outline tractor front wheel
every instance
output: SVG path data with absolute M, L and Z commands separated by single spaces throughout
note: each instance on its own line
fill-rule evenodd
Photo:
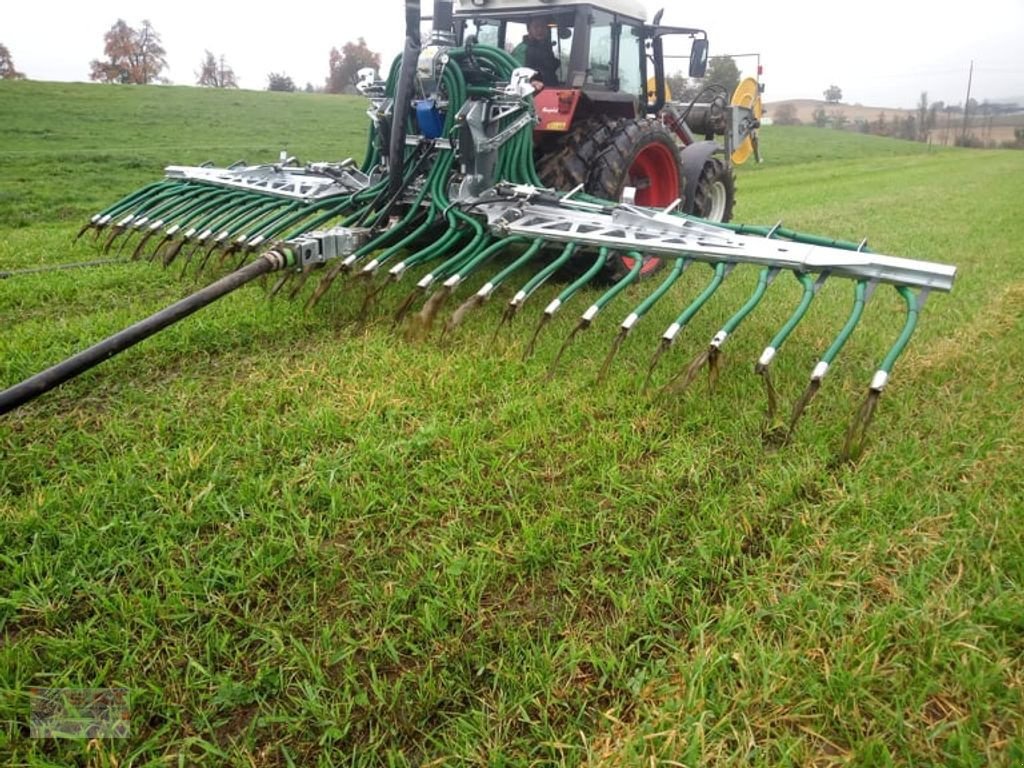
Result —
M 693 215 L 715 222 L 727 222 L 731 220 L 735 201 L 735 180 L 732 169 L 720 158 L 714 157 L 706 161 L 696 186 Z

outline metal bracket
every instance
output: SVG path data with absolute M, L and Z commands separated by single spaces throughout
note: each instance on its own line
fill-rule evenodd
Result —
M 359 170 L 351 159 L 335 164 L 323 163 L 306 166 L 268 165 L 233 167 L 228 169 L 198 166 L 170 166 L 165 169 L 166 178 L 199 181 L 219 186 L 243 189 L 306 202 L 358 192 L 370 186 L 370 178 Z
M 350 255 L 366 242 L 371 231 L 364 228 L 335 227 L 328 230 L 318 230 L 309 232 L 286 242 L 285 245 L 293 250 L 296 256 L 295 268 L 300 271 L 311 265 L 322 264 L 334 259 Z
M 526 236 L 554 242 L 574 242 L 591 246 L 628 250 L 664 257 L 683 256 L 712 263 L 750 263 L 795 271 L 846 277 L 944 291 L 951 291 L 957 268 L 948 265 L 785 240 L 743 235 L 708 222 L 667 214 L 651 209 L 620 205 L 610 211 L 584 210 L 573 204 L 552 203 L 535 199 L 542 194 L 539 189 L 534 200 L 496 200 L 492 203 L 477 199 L 471 211 L 486 213 L 489 225 L 496 234 Z

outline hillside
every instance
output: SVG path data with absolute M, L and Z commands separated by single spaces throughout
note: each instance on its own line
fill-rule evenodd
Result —
M 902 118 L 908 115 L 916 115 L 916 110 L 886 108 L 842 103 L 832 104 L 816 99 L 793 99 L 764 103 L 765 113 L 769 120 L 785 105 L 793 107 L 797 120 L 804 124 L 814 124 L 814 112 L 823 108 L 829 115 L 839 111 L 851 123 L 862 120 L 871 123 L 883 119 L 890 122 L 896 117 Z M 968 129 L 983 141 L 999 143 L 1014 140 L 1014 129 L 1024 126 L 1024 113 L 991 118 L 974 116 L 970 119 Z M 931 134 L 931 143 L 950 146 L 963 127 L 963 115 L 940 114 L 936 125 Z
M 877 120 L 879 115 L 884 113 L 888 117 L 911 113 L 909 110 L 865 106 L 858 104 L 852 105 L 844 103 L 831 104 L 819 99 L 791 99 L 765 103 L 764 108 L 769 116 L 778 111 L 781 106 L 788 105 L 795 109 L 796 118 L 803 123 L 813 123 L 813 113 L 819 109 L 824 109 L 828 112 L 840 109 L 850 121 L 861 120 L 872 121 Z

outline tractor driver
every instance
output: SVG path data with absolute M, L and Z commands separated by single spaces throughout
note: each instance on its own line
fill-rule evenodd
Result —
M 527 27 L 528 33 L 514 50 L 512 55 L 523 66 L 536 70 L 544 85 L 549 86 L 557 85 L 559 80 L 558 75 L 560 64 L 558 57 L 553 53 L 548 19 L 541 16 L 534 16 L 529 21 Z

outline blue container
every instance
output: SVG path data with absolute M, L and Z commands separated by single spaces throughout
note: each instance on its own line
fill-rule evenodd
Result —
M 439 110 L 434 100 L 423 100 L 415 102 L 415 111 L 420 133 L 423 137 L 431 139 L 436 139 L 441 137 L 443 130 L 444 121 Z

